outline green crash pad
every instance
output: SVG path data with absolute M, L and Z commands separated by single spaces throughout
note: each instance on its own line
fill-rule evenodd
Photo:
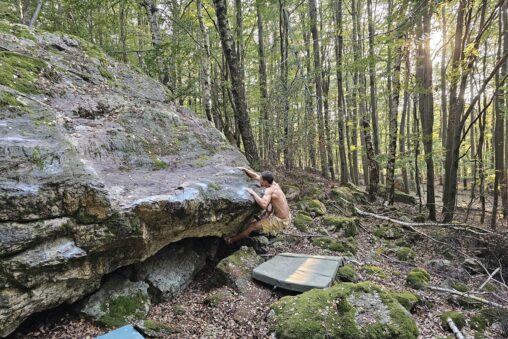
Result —
M 295 254 L 289 253 L 282 253 L 258 266 L 253 270 L 252 277 L 255 279 L 271 285 L 293 291 L 302 292 L 315 288 L 325 288 L 330 286 L 334 279 L 338 269 L 344 262 L 342 257 Z

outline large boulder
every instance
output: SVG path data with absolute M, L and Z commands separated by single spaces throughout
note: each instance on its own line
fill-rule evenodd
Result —
M 402 306 L 392 294 L 371 283 L 341 283 L 329 288 L 311 290 L 297 296 L 285 296 L 271 306 L 273 311 L 271 315 L 272 328 L 278 338 L 282 339 L 297 338 L 345 338 L 349 339 L 372 338 L 384 339 L 399 338 L 417 338 L 419 333 L 415 322 L 408 311 Z
M 245 157 L 235 148 L 207 121 L 169 101 L 165 87 L 138 71 L 112 60 L 95 46 L 79 38 L 58 33 L 38 32 L 32 33 L 24 26 L 11 24 L 0 17 L 0 226 L 0 336 L 6 335 L 31 314 L 64 303 L 71 303 L 98 288 L 102 276 L 120 267 L 145 260 L 170 243 L 191 237 L 233 235 L 258 211 L 255 202 L 244 189 L 249 185 L 255 189 L 254 183 L 234 166 L 248 165 Z

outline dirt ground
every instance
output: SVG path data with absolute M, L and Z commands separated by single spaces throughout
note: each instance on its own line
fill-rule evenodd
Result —
M 440 315 L 445 311 L 457 310 L 465 314 L 467 320 L 479 310 L 475 308 L 464 308 L 449 301 L 449 295 L 435 292 L 428 289 L 416 291 L 406 287 L 406 274 L 413 267 L 423 267 L 431 274 L 431 286 L 449 286 L 450 280 L 459 281 L 467 285 L 470 291 L 476 291 L 487 277 L 486 273 L 471 275 L 462 266 L 463 258 L 457 250 L 469 253 L 475 253 L 482 250 L 474 247 L 476 243 L 468 233 L 440 228 L 426 228 L 420 230 L 442 243 L 404 229 L 402 239 L 408 243 L 416 254 L 414 261 L 405 262 L 398 260 L 392 250 L 394 241 L 378 238 L 373 233 L 383 222 L 377 219 L 362 217 L 357 239 L 358 251 L 354 257 L 348 258 L 355 268 L 361 281 L 372 281 L 392 291 L 408 291 L 418 294 L 422 301 L 416 306 L 413 315 L 420 331 L 420 338 L 442 338 L 453 335 L 441 327 Z M 210 263 L 196 278 L 187 289 L 173 300 L 152 306 L 147 318 L 163 322 L 170 326 L 174 332 L 167 338 L 270 338 L 268 315 L 270 304 L 288 293 L 254 281 L 250 283 L 248 292 L 241 294 L 228 287 L 213 287 L 209 285 L 210 278 L 214 273 L 214 263 Z M 61 308 L 34 317 L 14 334 L 11 338 L 91 338 L 107 331 L 90 321 Z M 282 252 L 292 252 L 310 254 L 340 255 L 334 252 L 312 245 L 312 238 L 318 233 L 320 220 L 316 218 L 317 227 L 306 233 L 300 232 L 291 224 L 269 247 L 263 257 L 268 258 Z M 358 208 L 398 219 L 411 219 L 420 213 L 418 205 L 395 204 L 392 208 L 383 206 L 381 202 L 377 204 L 356 205 Z M 508 287 L 493 280 L 491 292 L 479 292 L 475 295 L 502 304 L 508 304 Z M 484 338 L 502 338 L 504 329 L 498 322 L 484 332 Z M 366 264 L 379 266 L 386 273 L 384 278 L 367 273 L 364 268 Z M 328 203 L 328 213 L 339 215 L 352 214 L 342 207 Z M 469 200 L 469 192 L 460 191 L 458 206 L 467 207 Z M 469 224 L 479 226 L 479 211 L 475 210 L 469 216 Z M 436 259 L 450 260 L 450 264 L 444 269 L 431 264 Z M 475 338 L 475 331 L 466 325 L 462 331 L 466 338 Z M 458 220 L 465 218 L 465 208 L 459 208 Z M 211 303 L 210 298 L 218 293 L 221 297 L 219 302 Z M 293 204 L 291 213 L 296 214 L 298 204 Z M 500 223 L 500 230 L 507 231 L 507 226 Z

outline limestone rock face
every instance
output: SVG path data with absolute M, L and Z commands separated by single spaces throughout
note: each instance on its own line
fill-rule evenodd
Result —
M 233 166 L 246 166 L 247 160 L 211 124 L 169 101 L 165 88 L 156 81 L 125 65 L 115 62 L 96 47 L 79 38 L 56 33 L 32 32 L 1 20 L 0 29 L 0 198 L 0 336 L 5 336 L 32 313 L 74 301 L 98 288 L 102 276 L 120 267 L 145 260 L 170 243 L 191 237 L 232 235 L 257 211 L 256 205 L 244 188 L 254 183 Z

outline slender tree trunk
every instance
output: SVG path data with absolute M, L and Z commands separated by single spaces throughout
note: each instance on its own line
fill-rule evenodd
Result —
M 317 15 L 316 0 L 309 0 L 309 10 L 310 26 L 313 42 L 314 70 L 316 92 L 317 110 L 319 151 L 321 168 L 322 175 L 326 178 L 328 178 L 329 174 L 327 166 L 327 158 L 325 140 L 323 112 L 322 93 L 321 62 L 319 44 L 319 34 L 317 28 Z
M 422 127 L 422 137 L 425 155 L 427 178 L 427 192 L 426 205 L 429 211 L 429 220 L 436 220 L 435 198 L 434 187 L 434 168 L 432 152 L 433 142 L 433 120 L 434 116 L 433 103 L 432 72 L 432 65 L 430 53 L 430 43 L 431 21 L 432 12 L 429 0 L 423 0 L 421 18 L 418 18 L 418 29 L 420 33 L 418 39 L 420 43 L 418 47 L 418 69 L 417 76 L 419 92 L 419 105 Z
M 126 38 L 127 40 L 126 31 L 126 5 L 128 5 L 124 2 L 120 2 L 119 20 L 120 32 L 120 40 L 122 47 L 122 61 L 127 64 L 128 58 L 127 60 L 127 55 Z
M 38 0 L 37 3 L 35 10 L 30 20 L 29 24 L 29 28 L 32 29 L 34 26 L 37 20 L 41 9 L 43 4 L 43 2 L 42 0 Z
M 248 115 L 245 91 L 245 85 L 243 77 L 243 70 L 239 61 L 234 40 L 230 31 L 225 4 L 225 0 L 214 0 L 214 4 L 216 12 L 218 28 L 224 54 L 226 59 L 231 81 L 231 89 L 237 117 L 238 117 L 238 125 L 241 135 L 247 159 L 254 168 L 259 168 L 259 158 Z
M 204 23 L 203 14 L 203 7 L 202 0 L 196 0 L 197 13 L 200 29 L 202 36 L 203 50 L 203 54 L 201 57 L 201 77 L 203 106 L 206 116 L 209 121 L 214 121 L 216 127 L 218 127 L 218 122 L 213 120 L 212 111 L 211 88 L 211 78 L 210 74 L 211 70 L 210 61 L 210 47 L 208 30 Z
M 162 55 L 162 46 L 161 48 L 162 41 L 160 31 L 160 27 L 158 21 L 158 9 L 156 5 L 153 0 L 144 0 L 140 3 L 145 9 L 149 20 L 152 39 L 152 44 L 155 50 L 156 58 L 157 66 L 158 64 L 159 79 L 163 84 L 167 86 L 172 90 L 175 90 L 170 83 L 169 78 L 168 72 L 163 60 Z
M 337 112 L 338 134 L 340 165 L 340 180 L 341 184 L 347 184 L 349 176 L 344 140 L 345 136 L 344 125 L 346 118 L 345 108 L 343 104 L 344 98 L 343 84 L 342 73 L 343 75 L 342 66 L 343 38 L 342 25 L 342 1 L 334 1 L 335 7 L 335 29 L 336 27 L 335 42 L 336 75 L 337 81 L 338 94 L 337 101 Z
M 369 75 L 370 97 L 371 113 L 372 129 L 374 150 L 376 155 L 379 155 L 380 151 L 379 144 L 379 132 L 378 121 L 377 106 L 376 83 L 376 57 L 374 51 L 374 39 L 375 31 L 373 19 L 372 14 L 372 0 L 367 0 L 368 21 L 369 41 Z
M 257 20 L 258 34 L 258 47 L 259 69 L 259 79 L 260 101 L 260 131 L 261 141 L 260 145 L 263 149 L 263 153 L 266 161 L 269 158 L 267 154 L 271 153 L 268 140 L 270 137 L 268 129 L 269 125 L 268 99 L 267 78 L 267 73 L 265 53 L 264 40 L 263 18 L 261 10 L 261 1 L 257 0 L 256 3 Z
M 312 96 L 311 75 L 312 71 L 311 64 L 311 60 L 310 43 L 309 32 L 305 31 L 303 33 L 303 37 L 305 48 L 306 56 L 305 60 L 306 66 L 306 75 L 304 84 L 305 116 L 306 142 L 308 146 L 308 151 L 310 163 L 311 168 L 316 168 L 317 164 L 316 159 L 316 146 L 315 148 L 316 131 L 313 104 Z M 304 19 L 305 21 L 303 13 L 301 19 L 303 23 Z
M 440 133 L 442 148 L 445 149 L 446 147 L 447 121 L 447 101 L 446 78 L 446 49 L 444 45 L 441 51 L 440 74 L 441 98 L 441 126 Z M 441 9 L 442 38 L 445 43 L 447 40 L 447 33 L 446 10 L 446 5 L 447 4 L 443 3 Z M 440 178 L 440 184 L 443 185 L 444 172 L 442 171 Z M 445 165 L 444 158 L 442 162 L 443 168 Z
M 289 13 L 286 7 L 285 0 L 279 0 L 279 24 L 280 46 L 281 81 L 282 90 L 281 97 L 283 101 L 283 127 L 284 131 L 283 146 L 284 162 L 286 169 L 291 169 L 292 165 L 292 159 L 290 150 L 289 129 L 289 102 L 288 79 L 288 74 L 289 70 L 288 65 L 288 50 L 289 38 L 288 34 L 289 24 Z
M 507 140 L 508 130 L 508 120 L 507 115 L 508 99 L 505 85 L 500 90 L 499 97 L 503 98 L 503 109 L 499 114 L 502 119 L 499 120 L 499 128 L 496 124 L 496 130 L 499 130 L 499 137 L 496 141 L 499 148 L 499 159 L 496 159 L 496 165 L 499 160 L 500 178 L 499 177 L 500 188 L 500 192 L 502 200 L 503 214 L 503 219 L 508 221 L 508 144 Z M 502 7 L 501 14 L 503 26 L 503 30 L 502 34 L 503 40 L 503 54 L 508 53 L 508 3 L 506 0 Z M 508 72 L 508 61 L 504 61 L 501 71 L 501 79 L 503 79 Z M 498 170 L 496 167 L 496 175 Z
M 409 90 L 408 92 L 410 73 L 410 66 L 409 53 L 405 53 L 404 60 L 405 58 L 405 68 L 406 72 L 404 80 L 404 86 L 403 107 L 400 128 L 400 134 L 399 143 L 400 153 L 401 157 L 406 158 L 406 140 L 408 132 L 406 130 L 406 124 L 410 123 L 405 121 L 408 120 L 410 108 L 409 105 Z M 404 161 L 402 165 L 402 176 L 404 184 L 404 192 L 409 194 L 409 182 L 407 170 L 407 166 Z
M 330 124 L 329 103 L 328 97 L 330 84 L 330 74 L 329 67 L 324 68 L 322 73 L 323 83 L 323 98 L 324 118 L 326 145 L 328 164 L 328 169 L 330 173 L 332 180 L 335 180 L 335 175 L 333 163 L 333 156 L 331 140 Z
M 386 186 L 388 192 L 387 197 L 388 204 L 392 205 L 394 202 L 394 193 L 395 189 L 394 184 L 396 150 L 398 135 L 398 110 L 401 84 L 400 82 L 401 64 L 404 57 L 405 49 L 402 43 L 404 36 L 402 29 L 398 28 L 396 35 L 396 40 L 395 59 L 393 71 L 391 99 L 389 127 L 389 148 L 387 166 Z M 405 14 L 407 6 L 407 1 L 404 1 L 400 10 L 400 16 L 401 20 L 405 20 Z

